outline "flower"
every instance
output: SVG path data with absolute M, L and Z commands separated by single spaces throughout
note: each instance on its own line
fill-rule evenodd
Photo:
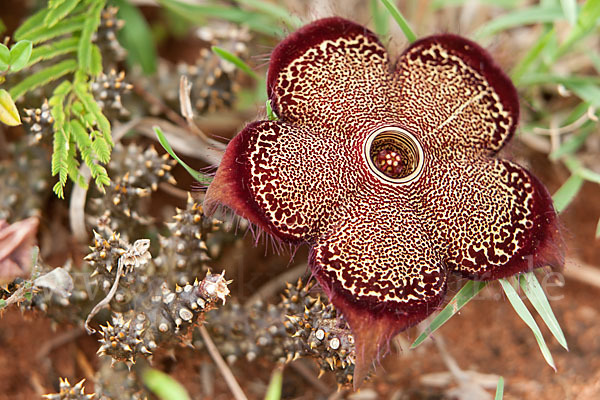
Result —
M 278 120 L 251 122 L 231 141 L 204 201 L 209 214 L 219 205 L 227 206 L 276 238 L 293 244 L 308 243 L 311 247 L 309 266 L 333 304 L 341 311 L 354 333 L 357 355 L 354 384 L 360 383 L 368 372 L 372 361 L 388 348 L 389 340 L 397 333 L 421 321 L 438 308 L 444 298 L 450 272 L 475 280 L 494 280 L 548 265 L 562 267 L 563 252 L 557 217 L 547 190 L 533 175 L 515 163 L 493 157 L 513 136 L 519 115 L 518 94 L 508 77 L 497 67 L 485 50 L 471 41 L 452 34 L 433 35 L 414 42 L 393 65 L 384 47 L 373 33 L 358 24 L 339 18 L 327 18 L 311 23 L 286 38 L 272 52 L 267 81 L 268 97 Z

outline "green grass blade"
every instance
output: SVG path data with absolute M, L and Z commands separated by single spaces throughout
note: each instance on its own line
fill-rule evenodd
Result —
M 281 367 L 276 367 L 272 374 L 266 394 L 264 400 L 281 400 L 283 377 L 283 371 Z
M 546 362 L 556 371 L 556 367 L 552 356 L 545 342 L 542 334 L 538 326 L 533 317 L 523 302 L 514 288 L 508 280 L 504 279 L 500 279 L 499 281 L 510 303 L 521 319 L 527 324 L 534 334 L 539 347 Z
M 252 30 L 272 36 L 281 36 L 285 33 L 281 28 L 274 26 L 271 18 L 260 13 L 219 5 L 190 4 L 175 0 L 157 0 L 157 2 L 174 13 L 195 24 L 208 18 L 215 18 L 246 25 Z
M 569 137 L 555 150 L 549 154 L 549 159 L 555 161 L 567 155 L 574 154 L 585 142 L 592 132 L 595 132 L 595 128 L 593 124 L 586 124 L 586 126 L 582 126 L 578 131 L 578 132 Z
M 392 2 L 391 0 L 380 0 L 383 4 L 397 23 L 402 31 L 409 42 L 414 42 L 417 38 L 416 34 L 412 30 L 409 25 L 407 21 L 398 9 Z
M 380 0 L 370 0 L 370 10 L 373 20 L 373 24 L 375 28 L 375 31 L 380 38 L 385 38 L 389 33 L 389 13 L 386 11 L 381 9 L 380 4 Z
M 204 174 L 200 173 L 187 165 L 184 161 L 180 159 L 171 147 L 160 127 L 155 126 L 153 128 L 161 145 L 173 159 L 175 159 L 181 166 L 185 168 L 188 173 L 197 181 L 205 184 L 210 183 L 212 179 Z
M 13 87 L 10 91 L 12 98 L 16 100 L 25 93 L 50 82 L 56 80 L 65 75 L 73 72 L 77 69 L 77 65 L 76 61 L 71 59 L 72 60 L 66 60 L 38 72 L 29 76 Z
M 128 54 L 127 60 L 130 65 L 139 65 L 146 76 L 153 74 L 157 71 L 157 52 L 152 33 L 147 21 L 138 8 L 130 4 L 130 2 L 123 0 L 113 0 L 113 3 L 119 8 L 118 13 L 119 18 L 125 21 L 125 24 L 118 34 L 120 41 L 127 50 Z
M 571 26 L 575 26 L 577 22 L 577 12 L 578 12 L 576 0 L 560 0 L 562 10 L 566 20 L 568 21 Z
M 145 385 L 159 398 L 163 400 L 190 400 L 190 397 L 185 388 L 177 381 L 168 375 L 156 369 L 148 368 L 142 374 L 142 379 Z
M 477 281 L 468 281 L 435 318 L 431 323 L 412 344 L 410 348 L 412 349 L 418 346 L 434 332 L 444 324 L 473 298 L 486 286 L 487 282 Z
M 542 318 L 554 336 L 562 347 L 568 350 L 568 346 L 563 332 L 554 314 L 544 291 L 533 272 L 529 272 L 522 275 L 519 280 L 520 286 L 527 297 L 538 313 Z
M 600 24 L 600 0 L 587 0 L 582 6 L 576 23 L 566 39 L 561 45 L 557 52 L 556 58 L 557 57 L 572 49 L 573 45 L 587 35 L 593 32 L 596 27 Z
M 239 4 L 255 10 L 262 14 L 270 16 L 275 21 L 283 21 L 289 28 L 296 29 L 303 25 L 302 21 L 296 16 L 290 15 L 290 12 L 285 8 L 271 2 L 267 2 L 259 0 L 234 0 Z
M 229 62 L 233 64 L 238 68 L 243 71 L 251 77 L 256 80 L 260 80 L 260 78 L 252 68 L 247 65 L 244 61 L 237 56 L 223 49 L 216 46 L 212 46 L 211 50 L 221 58 L 224 60 Z
M 560 6 L 547 7 L 541 6 L 532 6 L 527 8 L 519 9 L 509 13 L 493 19 L 488 23 L 479 28 L 474 35 L 475 38 L 481 38 L 491 36 L 500 31 L 520 26 L 532 24 L 553 22 L 564 17 Z
M 540 56 L 543 51 L 553 39 L 555 35 L 555 29 L 551 28 L 550 30 L 540 37 L 523 58 L 519 62 L 513 69 L 510 74 L 515 86 L 519 86 L 519 82 L 524 73 L 528 71 L 530 67 L 534 64 L 534 62 L 539 60 Z
M 501 400 L 503 399 L 504 385 L 504 378 L 502 377 L 500 377 L 498 381 L 495 395 L 494 400 Z
M 584 181 L 584 180 L 579 174 L 573 173 L 554 194 L 552 198 L 557 212 L 560 213 L 571 203 L 579 191 Z

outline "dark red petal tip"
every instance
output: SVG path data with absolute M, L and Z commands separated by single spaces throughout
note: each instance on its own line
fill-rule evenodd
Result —
M 516 127 L 520 112 L 518 96 L 516 89 L 510 79 L 498 65 L 497 65 L 488 52 L 476 43 L 463 37 L 453 34 L 440 34 L 423 38 L 414 42 L 410 47 L 405 50 L 405 54 L 418 47 L 427 47 L 433 43 L 438 43 L 449 51 L 457 55 L 472 68 L 484 77 L 498 95 L 503 106 L 511 113 L 514 122 L 511 128 L 509 135 L 505 140 L 506 143 L 513 134 Z
M 265 217 L 263 212 L 256 203 L 247 183 L 249 171 L 245 153 L 249 150 L 249 142 L 253 129 L 266 121 L 257 121 L 249 124 L 237 135 L 229 143 L 217 172 L 206 193 L 203 205 L 206 214 L 211 216 L 219 205 L 226 206 L 242 217 L 247 219 L 269 234 L 273 234 L 272 226 Z
M 270 63 L 267 78 L 267 93 L 269 98 L 273 96 L 273 91 L 279 72 L 313 46 L 326 40 L 332 40 L 342 37 L 352 37 L 358 35 L 362 35 L 371 39 L 375 42 L 380 43 L 376 35 L 363 26 L 342 18 L 336 17 L 331 17 L 318 20 L 304 26 L 290 35 L 278 44 L 273 51 L 270 58 Z

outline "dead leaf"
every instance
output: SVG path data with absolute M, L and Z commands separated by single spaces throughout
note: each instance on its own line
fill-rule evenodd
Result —
M 37 217 L 31 217 L 26 219 L 9 225 L 5 220 L 0 220 L 0 282 L 9 282 L 18 277 L 28 277 L 31 270 L 31 254 L 32 248 L 36 243 L 36 237 L 39 221 Z

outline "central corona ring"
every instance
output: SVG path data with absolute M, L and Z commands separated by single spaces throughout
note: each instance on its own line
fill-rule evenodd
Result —
M 403 129 L 398 127 L 388 126 L 376 130 L 369 135 L 364 145 L 364 158 L 370 170 L 380 179 L 389 183 L 407 183 L 417 178 L 420 174 L 423 168 L 424 162 L 424 153 L 421 145 L 414 135 Z

